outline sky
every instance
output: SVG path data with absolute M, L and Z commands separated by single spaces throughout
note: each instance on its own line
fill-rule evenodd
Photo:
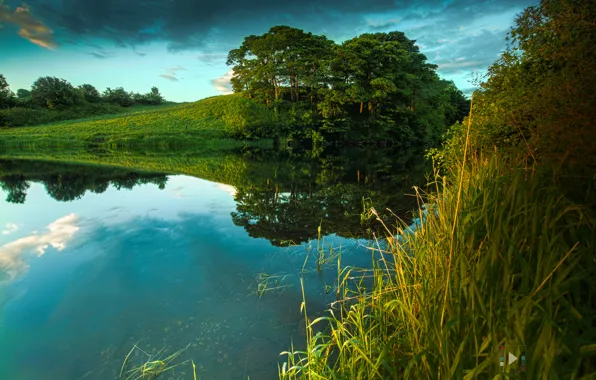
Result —
M 90 83 L 102 91 L 107 87 L 123 87 L 129 91 L 146 93 L 155 85 L 165 98 L 172 101 L 194 101 L 206 97 L 230 92 L 231 69 L 225 63 L 228 51 L 239 46 L 246 35 L 261 35 L 274 25 L 286 25 L 317 34 L 322 34 L 339 43 L 363 33 L 401 31 L 409 38 L 415 40 L 430 62 L 439 65 L 438 74 L 445 79 L 451 80 L 468 95 L 473 89 L 472 79 L 482 74 L 506 46 L 505 38 L 515 18 L 525 7 L 536 4 L 538 0 L 367 0 L 251 0 L 204 1 L 200 0 L 34 0 L 26 1 L 0 0 L 0 73 L 6 77 L 13 91 L 22 88 L 29 89 L 32 83 L 41 76 L 56 76 L 67 80 L 74 85 Z

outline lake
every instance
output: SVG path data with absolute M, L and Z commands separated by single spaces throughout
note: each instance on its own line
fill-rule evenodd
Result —
M 300 311 L 303 279 L 309 317 L 321 315 L 336 298 L 337 253 L 341 251 L 341 265 L 369 266 L 371 262 L 370 239 L 383 234 L 380 223 L 362 216 L 362 212 L 373 205 L 391 226 L 418 206 L 411 187 L 425 183 L 426 164 L 420 152 L 391 152 L 380 149 L 359 149 L 321 154 L 311 154 L 250 148 L 223 153 L 90 152 L 68 159 L 63 156 L 0 158 L 0 365 L 3 379 L 118 379 L 126 355 L 126 371 L 182 350 L 170 363 L 179 366 L 161 375 L 160 379 L 193 379 L 191 358 L 201 379 L 276 379 L 282 351 L 304 347 L 304 316 Z M 317 263 L 317 252 L 324 252 L 326 261 Z

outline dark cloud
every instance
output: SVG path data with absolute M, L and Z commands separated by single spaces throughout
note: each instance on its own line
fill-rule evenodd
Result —
M 152 41 L 166 41 L 171 50 L 181 50 L 220 44 L 223 51 L 238 43 L 246 34 L 260 34 L 273 25 L 281 23 L 306 29 L 318 33 L 327 33 L 332 39 L 355 35 L 355 31 L 398 29 L 403 22 L 423 22 L 437 17 L 448 23 L 464 22 L 480 15 L 523 6 L 519 0 L 458 0 L 445 4 L 438 0 L 428 0 L 421 2 L 410 2 L 391 0 L 364 1 L 358 0 L 313 0 L 291 1 L 267 0 L 229 0 L 224 2 L 188 0 L 103 0 L 99 1 L 77 0 L 29 0 L 31 7 L 51 25 L 76 35 L 98 37 L 113 41 L 118 44 L 138 45 Z M 385 14 L 399 15 L 370 24 L 366 20 L 367 15 L 381 15 Z

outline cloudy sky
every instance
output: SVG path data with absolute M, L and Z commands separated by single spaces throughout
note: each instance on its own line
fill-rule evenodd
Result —
M 403 31 L 410 39 L 415 39 L 431 63 L 439 64 L 439 74 L 446 79 L 451 79 L 466 93 L 472 88 L 470 80 L 474 73 L 482 73 L 505 46 L 505 35 L 517 14 L 527 6 L 535 4 L 538 0 L 426 0 L 416 1 L 394 0 L 251 0 L 204 1 L 198 0 L 31 0 L 26 1 L 0 0 L 0 73 L 4 74 L 13 90 L 30 87 L 33 81 L 41 76 L 51 75 L 66 79 L 75 85 L 90 83 L 101 89 L 121 86 L 130 91 L 147 92 L 156 85 L 167 99 L 175 101 L 191 101 L 228 91 L 229 68 L 225 64 L 227 51 L 240 45 L 245 35 L 265 33 L 273 25 L 288 25 L 326 36 L 338 42 L 368 32 Z

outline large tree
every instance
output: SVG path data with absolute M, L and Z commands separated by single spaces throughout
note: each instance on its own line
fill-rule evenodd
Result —
M 31 95 L 34 102 L 43 107 L 54 109 L 64 109 L 80 103 L 82 100 L 82 95 L 67 80 L 55 77 L 45 76 L 47 77 L 41 77 L 32 84 Z

